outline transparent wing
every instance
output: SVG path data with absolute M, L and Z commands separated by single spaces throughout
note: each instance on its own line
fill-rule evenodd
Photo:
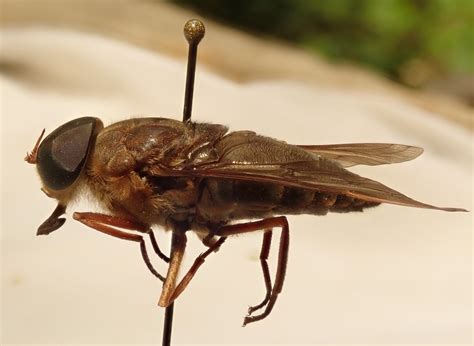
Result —
M 352 144 L 313 145 L 298 145 L 298 147 L 310 152 L 336 161 L 344 167 L 349 167 L 361 164 L 370 166 L 397 163 L 412 160 L 423 153 L 423 149 L 419 147 L 399 144 L 373 143 L 354 143 Z
M 341 160 L 347 162 L 346 165 L 362 164 L 378 164 L 398 162 L 414 158 L 421 153 L 421 149 L 408 146 L 385 144 L 377 144 L 314 146 L 295 146 L 247 131 L 239 131 L 228 134 L 210 146 L 180 167 L 161 167 L 151 168 L 150 171 L 173 176 L 193 176 L 203 178 L 211 177 L 225 179 L 269 182 L 277 184 L 346 195 L 363 200 L 384 203 L 396 204 L 406 206 L 453 211 L 464 211 L 458 208 L 442 208 L 423 203 L 410 198 L 376 181 L 362 177 L 345 169 L 341 165 Z M 314 155 L 314 151 L 326 153 L 318 156 Z M 378 155 L 368 155 L 375 150 Z
M 295 163 L 278 165 L 251 165 L 247 164 L 243 165 L 236 164 L 228 165 L 215 165 L 211 167 L 203 167 L 198 169 L 193 172 L 194 175 L 202 177 L 211 177 L 228 179 L 270 182 L 283 185 L 328 192 L 345 195 L 367 201 L 394 204 L 413 207 L 443 210 L 446 211 L 467 211 L 459 208 L 439 207 L 420 202 L 413 199 L 376 181 L 366 178 L 360 176 L 343 169 L 339 168 L 317 165 L 312 162 L 299 162 Z

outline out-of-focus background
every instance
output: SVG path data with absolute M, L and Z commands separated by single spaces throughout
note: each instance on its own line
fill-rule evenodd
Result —
M 56 205 L 41 192 L 35 169 L 22 161 L 43 127 L 50 131 L 74 117 L 95 114 L 107 124 L 134 116 L 162 116 L 181 119 L 187 45 L 181 32 L 186 19 L 197 17 L 204 20 L 207 32 L 199 51 L 193 119 L 226 124 L 233 130 L 248 129 L 293 143 L 308 144 L 355 142 L 400 142 L 424 147 L 424 155 L 412 162 L 386 167 L 356 167 L 353 171 L 384 183 L 426 203 L 472 209 L 473 119 L 473 3 L 464 0 L 322 1 L 229 1 L 73 0 L 0 0 L 1 205 L 2 287 L 1 344 L 27 343 L 32 344 L 159 344 L 163 311 L 156 306 L 161 285 L 147 272 L 136 246 L 98 234 L 69 219 L 73 211 L 94 211 L 94 203 L 86 200 L 70 208 L 65 226 L 48 237 L 35 237 L 35 230 Z M 423 343 L 472 344 L 472 213 L 446 213 L 384 205 L 361 214 L 290 217 L 291 243 L 287 282 L 271 316 L 258 324 L 239 327 L 247 306 L 256 303 L 264 293 L 258 258 L 261 234 L 231 238 L 220 252 L 210 257 L 177 304 L 173 341 L 182 344 L 291 344 L 302 343 L 351 344 Z M 190 235 L 187 266 L 203 247 Z M 169 234 L 155 230 L 164 249 L 169 242 Z M 163 273 L 166 266 L 155 262 Z M 273 274 L 275 254 L 270 265 Z
M 279 39 L 306 49 L 335 63 L 349 63 L 369 68 L 392 80 L 408 86 L 457 96 L 470 105 L 474 104 L 473 84 L 474 60 L 472 45 L 474 38 L 473 25 L 474 7 L 472 1 L 468 0 L 447 1 L 443 0 L 402 0 L 392 1 L 362 0 L 330 1 L 258 0 L 246 3 L 229 0 L 220 1 L 208 0 L 201 1 L 185 0 L 173 0 L 174 3 L 187 5 L 201 13 L 238 28 L 255 34 Z
M 171 2 L 146 0 L 115 0 L 72 1 L 52 0 L 28 1 L 2 0 L 1 22 L 3 27 L 44 27 L 75 30 L 103 35 L 175 57 L 185 57 L 187 48 L 182 44 L 181 23 L 183 16 L 199 15 L 206 17 L 208 29 L 212 34 L 206 38 L 206 49 L 200 52 L 200 64 L 208 67 L 214 72 L 238 82 L 284 78 L 318 84 L 352 85 L 354 89 L 381 90 L 404 96 L 412 103 L 450 118 L 472 128 L 474 89 L 473 23 L 474 7 L 470 0 L 393 0 L 388 1 L 366 0 L 319 1 L 259 0 L 250 2 L 204 0 L 206 1 L 176 0 Z M 4 73 L 19 73 L 18 69 L 7 62 L 2 67 Z

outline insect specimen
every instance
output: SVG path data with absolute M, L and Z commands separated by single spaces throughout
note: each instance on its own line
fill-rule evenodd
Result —
M 293 145 L 248 131 L 229 132 L 224 125 L 177 121 L 164 118 L 145 118 L 124 120 L 105 127 L 98 118 L 84 117 L 67 122 L 41 140 L 44 130 L 26 161 L 36 165 L 46 194 L 59 202 L 52 215 L 39 227 L 37 234 L 48 234 L 60 228 L 65 222 L 63 216 L 70 201 L 85 189 L 109 211 L 109 215 L 87 212 L 73 214 L 73 218 L 101 232 L 123 239 L 138 242 L 145 262 L 152 273 L 164 282 L 159 305 L 165 307 L 172 303 L 184 290 L 207 256 L 218 249 L 229 236 L 262 230 L 263 238 L 260 260 L 266 288 L 266 295 L 260 303 L 249 308 L 244 324 L 263 319 L 270 313 L 282 289 L 287 263 L 289 243 L 289 226 L 285 215 L 305 214 L 324 215 L 329 212 L 359 212 L 383 203 L 448 211 L 466 211 L 458 208 L 442 208 L 416 201 L 376 181 L 356 175 L 345 168 L 356 165 L 376 165 L 397 163 L 414 159 L 422 153 L 422 148 L 396 144 Z M 186 231 L 196 231 L 208 250 L 199 256 L 178 284 L 177 275 L 186 245 Z M 160 250 L 151 230 L 153 224 L 172 231 L 175 236 L 172 255 L 168 258 Z M 273 228 L 282 228 L 275 280 L 271 280 L 267 263 Z M 149 236 L 155 252 L 169 264 L 167 275 L 162 277 L 150 264 L 143 236 Z M 144 235 L 129 233 L 123 230 L 135 230 Z

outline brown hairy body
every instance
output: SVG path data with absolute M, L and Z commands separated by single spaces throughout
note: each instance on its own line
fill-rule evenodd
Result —
M 188 171 L 195 167 L 204 167 L 221 162 L 248 164 L 305 164 L 305 168 L 326 169 L 345 171 L 337 162 L 312 153 L 304 149 L 247 131 L 227 133 L 227 128 L 221 125 L 184 123 L 164 118 L 149 118 L 145 119 L 131 119 L 113 124 L 98 134 L 95 147 L 91 153 L 89 168 L 85 172 L 87 181 L 97 200 L 101 201 L 113 214 L 136 219 L 149 224 L 157 224 L 168 229 L 205 229 L 209 232 L 234 220 L 245 219 L 259 219 L 281 214 L 306 214 L 325 215 L 328 211 L 341 212 L 358 211 L 380 204 L 379 202 L 366 201 L 343 194 L 289 186 L 274 182 L 260 182 L 208 177 L 187 176 L 173 176 L 172 171 Z

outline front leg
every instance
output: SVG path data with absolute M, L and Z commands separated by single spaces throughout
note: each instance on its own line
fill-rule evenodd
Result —
M 150 235 L 155 252 L 164 260 L 169 259 L 160 251 L 157 243 L 149 226 L 141 223 L 114 216 L 97 213 L 92 213 L 88 212 L 82 213 L 76 212 L 72 215 L 74 219 L 96 230 L 114 237 L 125 240 L 137 242 L 140 244 L 140 248 L 143 259 L 150 272 L 163 282 L 165 281 L 165 278 L 155 270 L 151 263 L 148 255 L 143 237 L 140 235 L 124 232 L 114 227 L 142 232 Z

